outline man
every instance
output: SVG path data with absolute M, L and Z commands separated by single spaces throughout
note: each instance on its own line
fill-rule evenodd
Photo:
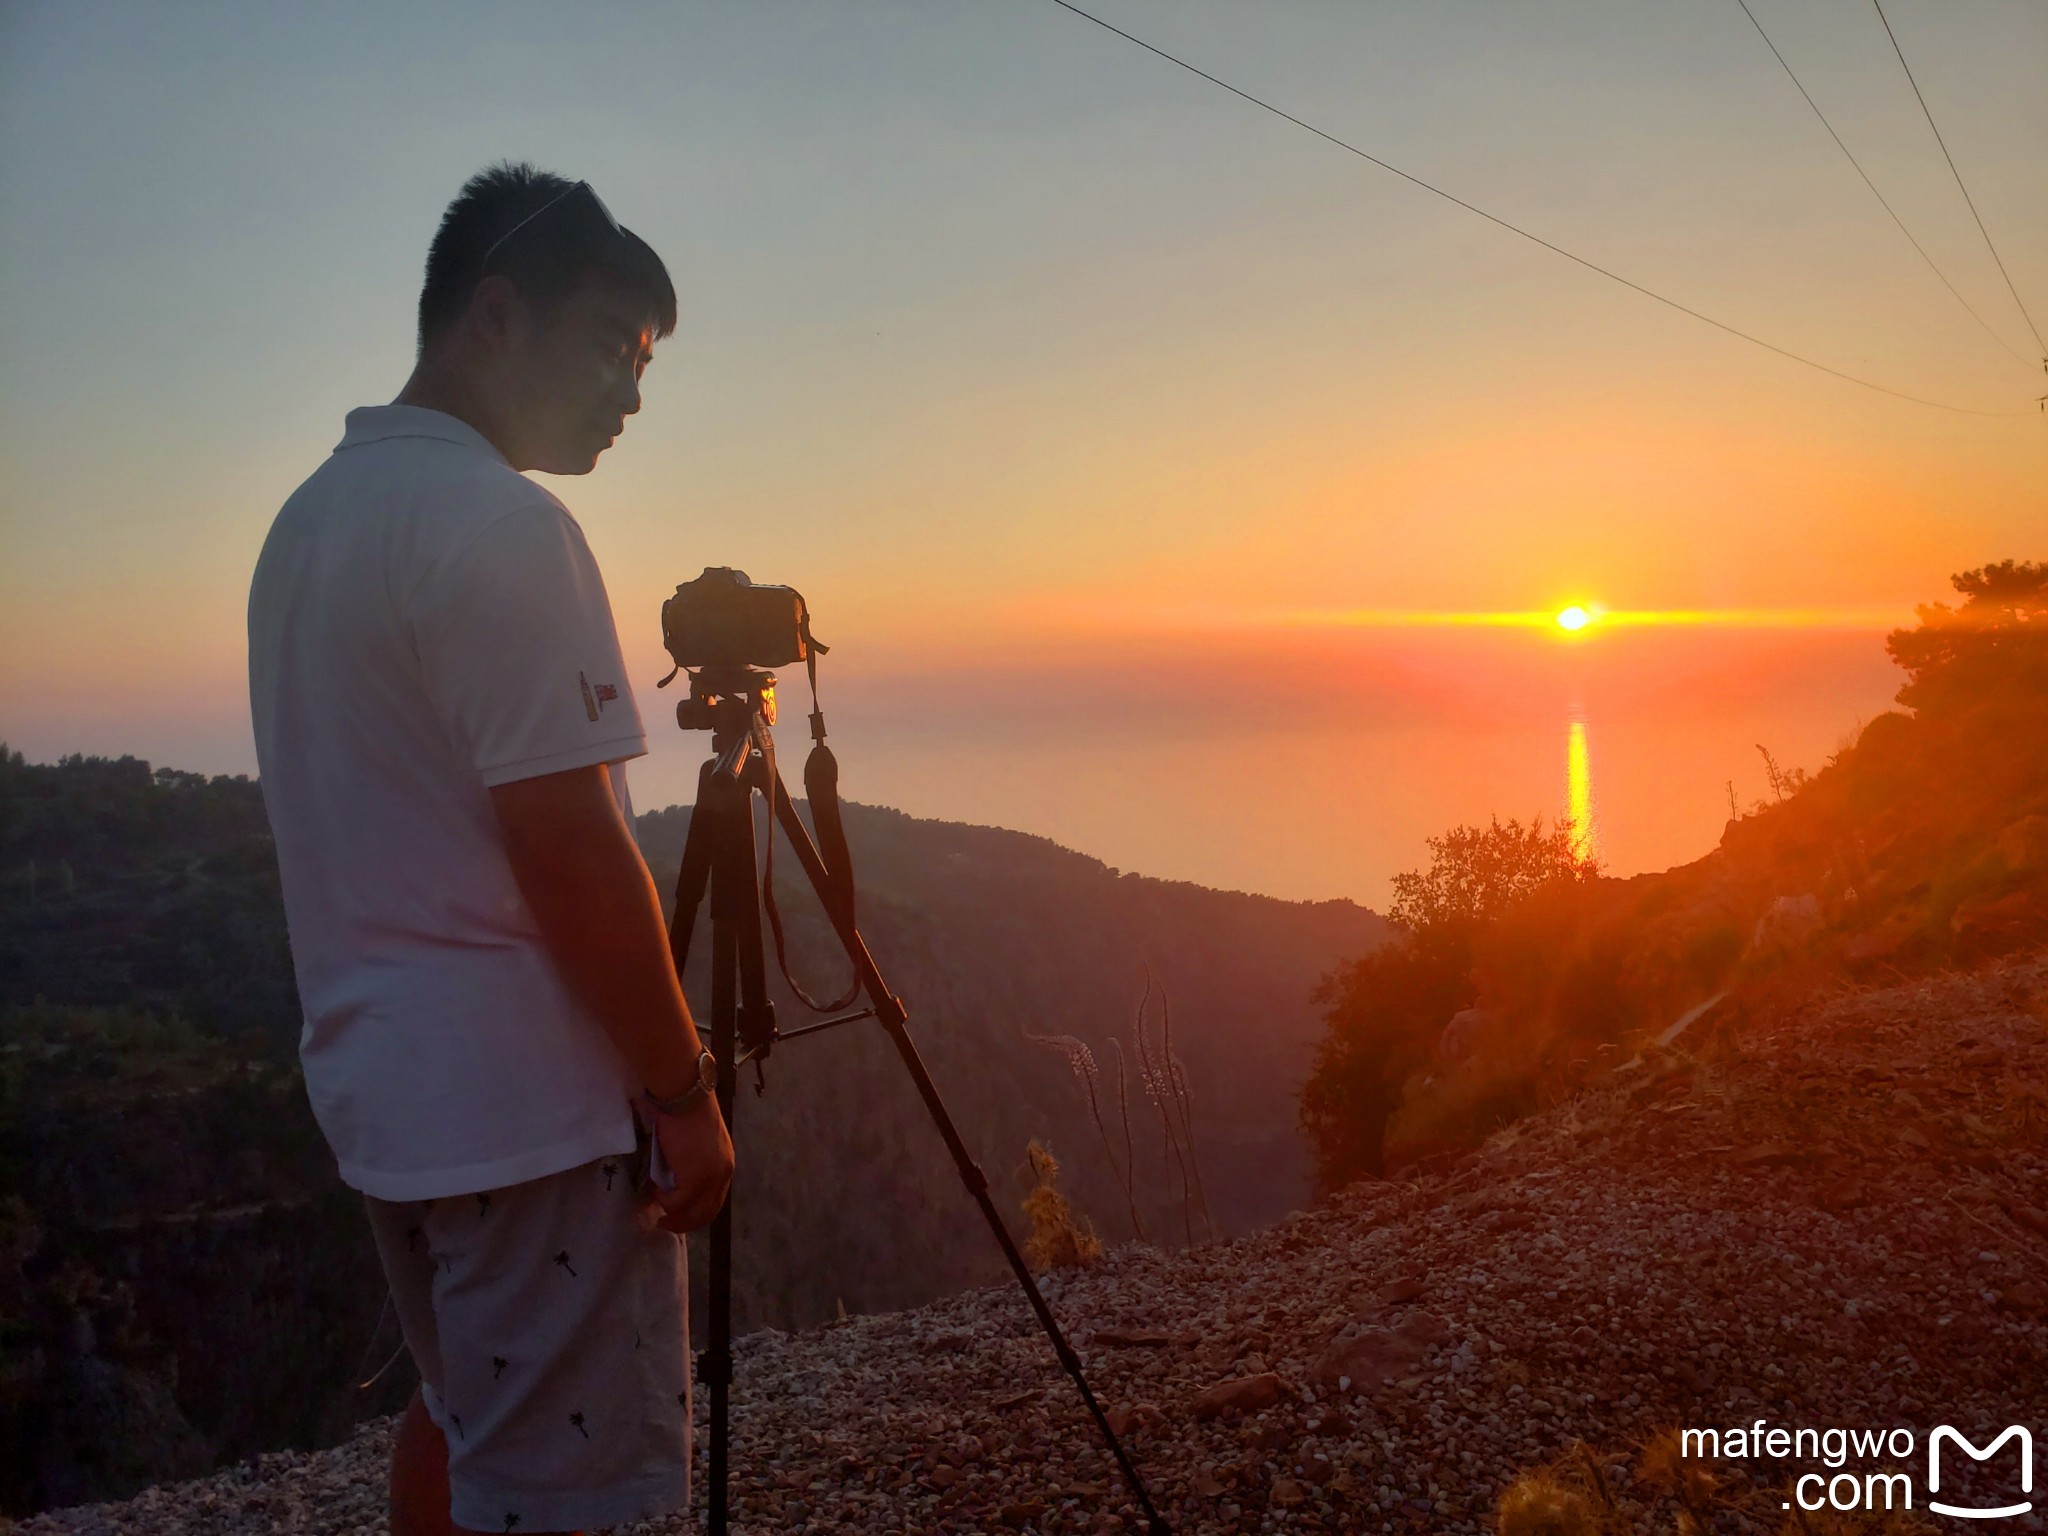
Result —
M 249 608 L 251 703 L 265 803 L 274 830 L 304 1021 L 300 1047 L 309 1097 L 347 1182 L 362 1191 L 406 1340 L 423 1378 L 399 1428 L 391 1476 L 392 1533 L 568 1531 L 641 1519 L 687 1506 L 691 1419 L 683 1233 L 707 1223 L 723 1203 L 734 1162 L 703 1049 L 671 966 L 657 895 L 632 836 L 622 762 L 647 750 L 602 581 L 575 519 L 522 471 L 585 475 L 635 412 L 653 342 L 674 331 L 677 299 L 661 261 L 582 184 L 507 163 L 474 176 L 449 207 L 431 246 L 420 300 L 418 365 L 393 404 L 350 411 L 343 441 L 279 511 L 254 572 Z

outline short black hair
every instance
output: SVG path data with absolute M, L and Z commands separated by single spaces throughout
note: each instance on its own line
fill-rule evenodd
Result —
M 472 175 L 445 212 L 429 250 L 418 309 L 418 342 L 421 352 L 464 312 L 484 271 L 486 257 L 501 238 L 575 183 L 524 162 L 504 161 Z M 584 242 L 555 238 L 545 221 L 537 221 L 530 235 L 523 230 L 494 265 L 535 306 L 548 311 L 593 278 L 608 281 L 644 303 L 657 339 L 671 336 L 677 323 L 677 300 L 671 280 L 658 255 L 638 236 L 622 229 L 624 239 L 601 251 Z

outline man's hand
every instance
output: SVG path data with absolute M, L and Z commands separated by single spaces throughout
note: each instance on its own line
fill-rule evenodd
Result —
M 653 1130 L 662 1157 L 676 1183 L 666 1191 L 650 1184 L 642 1208 L 643 1216 L 652 1224 L 679 1235 L 709 1225 L 726 1201 L 735 1165 L 734 1150 L 716 1098 L 708 1094 L 680 1115 L 652 1112 Z

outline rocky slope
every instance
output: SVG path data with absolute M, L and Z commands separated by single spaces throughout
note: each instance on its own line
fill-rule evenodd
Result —
M 1922 1451 L 1932 1426 L 1952 1423 L 1980 1444 L 2010 1422 L 2048 1429 L 2048 958 L 2037 956 L 1891 989 L 1832 989 L 1633 1062 L 1497 1137 L 1449 1172 L 1413 1182 L 1355 1185 L 1326 1206 L 1249 1237 L 1179 1255 L 1125 1245 L 1095 1269 L 1043 1281 L 1177 1531 L 1491 1531 L 1498 1497 L 1518 1474 L 1554 1461 L 1611 1506 L 1604 1529 L 1669 1530 L 1678 1512 L 1638 1450 L 1666 1426 L 1911 1428 Z M 1018 1295 L 998 1286 L 921 1308 L 742 1342 L 736 1401 L 739 1530 L 1106 1531 L 1136 1528 L 1131 1505 Z M 23 1533 L 379 1532 L 388 1422 L 327 1453 L 279 1456 L 127 1502 L 51 1513 L 25 1523 Z M 1687 1491 L 1716 1531 L 1863 1529 L 1780 1512 L 1800 1462 L 1734 1458 Z M 1944 1479 L 1942 1497 L 1989 1504 L 2010 1467 Z M 1998 1529 L 2043 1530 L 2037 1510 Z M 694 1529 L 681 1517 L 646 1532 Z

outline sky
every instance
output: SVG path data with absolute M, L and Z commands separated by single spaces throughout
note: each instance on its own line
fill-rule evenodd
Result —
M 1101 0 L 1097 14 L 1376 156 L 1685 305 L 1839 370 L 1988 416 L 1907 403 L 1793 363 L 1587 272 L 1042 0 L 955 4 L 161 6 L 0 2 L 0 738 L 34 758 L 122 751 L 205 772 L 251 772 L 242 617 L 249 573 L 271 515 L 336 442 L 347 409 L 392 398 L 410 369 L 419 272 L 438 215 L 467 174 L 506 156 L 585 178 L 671 265 L 683 318 L 647 373 L 644 409 L 589 478 L 554 480 L 601 560 L 654 749 L 632 778 L 642 806 L 684 798 L 703 745 L 668 730 L 657 613 L 673 586 L 715 563 L 802 588 L 829 643 L 824 694 L 850 797 L 1041 832 L 1131 869 L 1290 895 L 1377 899 L 1450 820 L 1554 810 L 1573 719 L 1590 742 L 1615 867 L 1649 867 L 1705 852 L 1734 798 L 1760 794 L 1759 729 L 1811 765 L 1891 695 L 1880 635 L 1970 565 L 2048 553 L 2048 376 L 1871 8 L 1848 0 L 1751 0 L 1756 17 L 1984 328 L 1942 286 L 1861 183 L 1734 0 L 1253 6 Z M 2048 327 L 2048 11 L 2033 0 L 1892 0 L 1885 9 L 2019 294 Z M 1548 611 L 1575 601 L 1624 610 L 1802 610 L 1818 624 L 1588 635 L 1351 623 L 1340 616 Z

